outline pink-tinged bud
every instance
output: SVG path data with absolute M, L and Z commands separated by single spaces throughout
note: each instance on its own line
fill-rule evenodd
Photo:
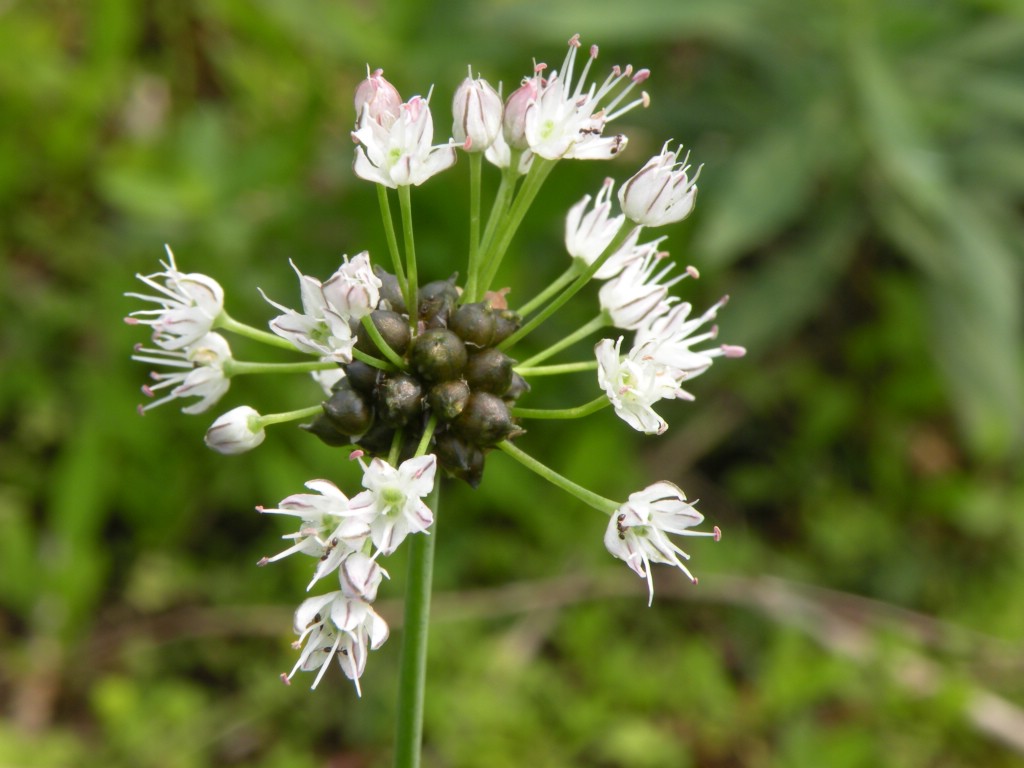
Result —
M 688 155 L 680 162 L 681 145 L 675 152 L 669 151 L 667 143 L 661 153 L 648 161 L 645 166 L 624 184 L 619 191 L 619 199 L 622 211 L 632 221 L 647 227 L 658 227 L 685 219 L 693 209 L 697 192 L 696 183 L 699 171 L 690 178 L 689 173 Z
M 512 149 L 523 150 L 529 147 L 526 135 L 526 125 L 528 112 L 534 107 L 538 94 L 537 77 L 524 80 L 523 85 L 511 94 L 506 101 L 503 119 L 503 135 L 506 142 Z
M 466 151 L 475 152 L 483 152 L 494 142 L 502 128 L 503 105 L 500 97 L 491 85 L 481 78 L 473 79 L 471 74 L 459 86 L 453 98 L 453 137 L 456 143 L 463 145 Z
M 378 69 L 368 73 L 368 77 L 357 86 L 354 101 L 357 120 L 362 120 L 364 114 L 379 124 L 386 126 L 390 125 L 399 115 L 399 110 L 402 100 L 396 88 L 383 77 L 383 69 Z

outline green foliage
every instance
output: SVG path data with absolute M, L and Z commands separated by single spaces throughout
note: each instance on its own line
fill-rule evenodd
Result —
M 630 150 L 610 165 L 560 165 L 537 201 L 551 218 L 527 222 L 501 275 L 525 297 L 562 271 L 561 215 L 608 173 L 624 179 L 669 135 L 686 142 L 703 168 L 695 216 L 667 231 L 666 247 L 705 276 L 683 286 L 698 309 L 730 291 L 720 336 L 752 353 L 693 382 L 698 402 L 674 405 L 669 433 L 645 448 L 607 411 L 560 431 L 532 424 L 522 446 L 596 492 L 618 496 L 660 477 L 678 482 L 724 532 L 723 542 L 693 541 L 696 589 L 659 570 L 654 607 L 647 609 L 644 584 L 602 549 L 603 519 L 494 454 L 481 488 L 445 487 L 438 526 L 438 613 L 431 644 L 426 764 L 452 766 L 705 766 L 1016 765 L 1020 756 L 973 718 L 972 697 L 985 690 L 1019 703 L 1024 571 L 1021 249 L 1024 245 L 1024 10 L 1019 3 L 658 0 L 629 6 L 589 0 L 542 3 L 169 2 L 48 2 L 0 6 L 0 301 L 0 701 L 0 766 L 375 766 L 388 764 L 399 633 L 370 661 L 360 701 L 339 674 L 313 692 L 277 680 L 292 663 L 290 615 L 307 563 L 253 567 L 285 531 L 251 509 L 276 502 L 316 476 L 355 486 L 359 469 L 304 434 L 281 428 L 254 454 L 214 457 L 200 443 L 209 419 L 160 408 L 139 419 L 132 409 L 144 371 L 127 359 L 139 332 L 122 325 L 135 272 L 150 272 L 169 241 L 182 267 L 222 279 L 232 314 L 259 325 L 271 315 L 255 288 L 287 303 L 297 297 L 288 257 L 310 274 L 327 275 L 342 253 L 384 252 L 374 191 L 351 175 L 351 93 L 367 65 L 382 66 L 404 94 L 434 88 L 437 134 L 444 133 L 448 100 L 467 63 L 508 90 L 535 58 L 558 64 L 570 33 L 603 45 L 600 60 L 651 67 L 652 110 L 629 115 Z M 463 164 L 414 193 L 423 278 L 445 278 L 462 263 Z M 318 393 L 299 376 L 287 402 L 260 380 L 233 388 L 223 406 L 303 407 Z M 405 560 L 397 554 L 382 594 L 401 595 Z M 926 660 L 925 685 L 905 674 L 907 658 Z

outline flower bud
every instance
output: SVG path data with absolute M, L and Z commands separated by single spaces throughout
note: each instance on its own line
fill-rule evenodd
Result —
M 399 93 L 391 83 L 384 78 L 382 69 L 378 69 L 369 74 L 356 88 L 354 102 L 357 120 L 362 120 L 364 116 L 386 127 L 390 125 L 399 116 L 402 100 Z
M 335 390 L 327 401 L 322 404 L 324 414 L 334 428 L 343 434 L 351 436 L 361 435 L 369 429 L 373 421 L 373 413 L 364 395 L 352 388 L 350 384 Z
M 511 385 L 513 378 L 513 368 L 515 361 L 496 348 L 490 347 L 477 352 L 469 358 L 464 375 L 471 388 L 475 391 L 482 391 L 501 396 L 505 394 Z
M 485 301 L 461 305 L 451 317 L 448 325 L 449 329 L 456 333 L 465 343 L 481 347 L 486 347 L 492 344 L 496 326 L 496 321 L 493 311 Z
M 392 310 L 374 310 L 369 316 L 371 320 L 389 347 L 398 355 L 403 355 L 408 348 L 411 336 L 408 322 L 403 316 Z M 370 355 L 379 356 L 383 354 L 371 337 L 365 327 L 360 322 L 356 329 L 356 336 L 355 349 Z
M 260 414 L 249 406 L 240 406 L 224 414 L 215 420 L 205 435 L 204 442 L 212 449 L 226 455 L 243 453 L 260 445 L 264 440 L 266 435 L 261 423 Z
M 438 382 L 452 380 L 460 376 L 466 364 L 468 356 L 466 348 L 461 339 L 450 330 L 438 328 L 427 330 L 416 338 L 412 343 L 409 354 L 409 361 L 413 370 L 424 379 L 430 382 Z
M 456 379 L 437 384 L 431 389 L 428 395 L 428 405 L 441 421 L 450 421 L 458 416 L 463 411 L 471 393 L 469 385 L 461 379 Z
M 483 152 L 492 144 L 502 128 L 503 105 L 500 97 L 491 85 L 481 78 L 473 79 L 471 74 L 457 88 L 453 100 L 453 137 L 456 143 L 462 144 L 468 152 Z
M 385 378 L 378 387 L 377 400 L 377 411 L 381 421 L 385 424 L 392 427 L 402 427 L 422 411 L 423 390 L 418 380 L 406 374 L 398 373 Z
M 460 416 L 453 422 L 453 426 L 459 434 L 474 444 L 484 447 L 492 446 L 505 439 L 523 433 L 513 421 L 507 406 L 498 396 L 485 392 L 473 392 Z
M 529 146 L 526 136 L 526 122 L 527 114 L 534 105 L 538 94 L 538 89 L 534 78 L 529 78 L 516 90 L 506 100 L 503 118 L 503 135 L 506 142 L 512 149 L 521 150 L 526 150 Z

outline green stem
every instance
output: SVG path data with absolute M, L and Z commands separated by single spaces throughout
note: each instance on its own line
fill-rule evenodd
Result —
M 481 273 L 486 264 L 486 255 L 498 224 L 505 216 L 511 203 L 518 176 L 511 166 L 503 170 L 499 186 L 492 204 L 487 223 L 480 243 L 473 274 L 467 278 L 472 283 L 473 291 L 466 290 L 464 294 L 464 303 L 479 301 L 482 296 L 483 292 L 479 284 Z
M 418 315 L 417 306 L 418 275 L 415 251 L 411 205 L 410 186 L 406 185 L 398 187 L 398 191 L 400 204 L 408 281 L 406 301 L 411 327 L 415 328 Z
M 517 310 L 517 314 L 524 317 L 543 304 L 560 291 L 574 279 L 579 272 L 579 268 L 574 260 L 572 265 L 567 269 L 552 283 L 536 296 Z
M 519 418 L 550 419 L 568 419 L 581 418 L 596 412 L 611 404 L 606 396 L 603 395 L 586 404 L 572 408 L 562 409 L 544 409 L 512 408 L 512 416 Z
M 539 376 L 556 375 L 597 370 L 597 361 L 595 360 L 580 362 L 555 365 L 533 367 L 517 366 L 514 368 L 515 372 L 526 378 Z
M 535 156 L 533 162 L 506 216 L 502 220 L 496 230 L 493 244 L 489 244 L 486 254 L 486 271 L 479 287 L 483 291 L 487 290 L 494 279 L 511 242 L 522 221 L 547 177 L 556 164 L 557 160 L 548 160 Z
M 435 521 L 429 532 L 410 536 L 408 581 L 406 591 L 401 657 L 394 768 L 419 768 L 422 742 L 430 600 L 439 500 L 440 478 L 436 478 L 434 488 L 425 503 L 434 513 Z
M 541 311 L 527 322 L 518 330 L 497 346 L 499 350 L 504 351 L 508 349 L 531 332 L 580 291 L 613 253 L 614 254 L 630 235 L 630 231 L 623 229 L 606 249 L 603 254 L 590 265 L 584 272 L 580 273 L 572 285 L 556 298 Z
M 407 298 L 407 288 L 408 282 L 403 268 L 388 197 L 387 187 L 378 183 L 377 188 L 379 205 L 383 222 L 385 235 L 394 272 L 402 295 Z
M 242 323 L 229 316 L 223 309 L 212 326 L 216 329 L 221 329 L 276 347 L 290 350 L 294 352 L 302 352 L 289 341 L 272 333 L 267 332 Z
M 269 425 L 274 424 L 297 420 L 317 415 L 322 412 L 322 405 L 317 405 L 303 409 L 275 414 L 260 415 L 258 420 L 261 428 Z
M 387 343 L 380 332 L 376 327 L 370 315 L 364 315 L 360 321 L 362 326 L 367 332 L 377 347 L 387 359 L 392 364 L 401 370 L 405 370 L 405 362 Z
M 375 368 L 388 372 L 392 372 L 396 369 L 391 363 L 381 360 L 371 355 L 366 354 L 359 350 L 353 348 L 352 353 L 354 358 Z
M 338 364 L 331 362 L 313 362 L 277 363 L 249 362 L 230 359 L 223 364 L 224 375 L 230 378 L 237 375 L 271 373 L 297 373 L 336 369 Z
M 577 484 L 561 475 L 522 451 L 506 440 L 498 443 L 497 447 L 527 468 L 595 509 L 606 514 L 612 514 L 621 504 L 601 496 Z
M 572 345 L 608 324 L 608 320 L 604 312 L 602 313 L 568 336 L 530 358 L 522 363 L 524 367 L 535 365 L 547 359 L 558 352 Z
M 437 419 L 436 414 L 432 413 L 429 418 L 416 450 L 415 457 L 425 455 L 436 428 Z
M 467 267 L 467 281 L 465 289 L 466 293 L 471 295 L 475 292 L 480 246 L 480 227 L 481 213 L 480 209 L 481 199 L 482 157 L 483 153 L 473 151 L 469 157 L 470 176 L 469 225 L 469 249 Z

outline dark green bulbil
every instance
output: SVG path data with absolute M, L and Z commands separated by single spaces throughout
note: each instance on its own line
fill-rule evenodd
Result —
M 341 381 L 347 380 L 352 388 L 364 394 L 368 395 L 373 394 L 381 374 L 381 372 L 376 368 L 358 360 L 354 360 L 343 367 L 347 378 Z
M 524 394 L 530 391 L 530 384 L 518 373 L 513 370 L 511 384 L 502 395 L 503 399 L 507 402 L 513 403 Z
M 405 425 L 422 411 L 423 389 L 419 381 L 412 376 L 402 373 L 387 376 L 381 383 L 378 388 L 376 401 L 378 418 L 385 424 L 392 427 L 400 427 Z
M 497 323 L 494 312 L 486 302 L 477 302 L 460 306 L 451 316 L 448 327 L 467 343 L 479 347 L 486 347 L 492 344 L 495 335 Z
M 447 280 L 430 282 L 420 288 L 418 294 L 418 319 L 424 323 L 427 328 L 442 328 L 447 326 L 449 318 L 454 309 L 459 297 L 458 289 L 455 284 L 456 274 Z
M 501 396 L 506 394 L 513 381 L 513 368 L 515 361 L 496 348 L 491 347 L 479 351 L 470 356 L 465 371 L 465 377 L 473 391 L 482 391 Z
M 334 428 L 343 434 L 353 436 L 365 433 L 373 423 L 374 414 L 363 394 L 355 390 L 347 382 L 347 378 L 338 383 L 341 384 L 322 405 L 324 414 Z
M 506 309 L 495 312 L 495 333 L 491 343 L 496 345 L 499 344 L 520 328 L 522 324 L 522 320 L 518 314 L 511 310 Z
M 405 314 L 407 310 L 396 276 L 388 272 L 378 265 L 373 265 L 373 273 L 383 282 L 380 290 L 381 304 L 377 306 L 382 309 L 390 309 L 401 314 Z
M 428 403 L 433 413 L 442 421 L 450 421 L 458 416 L 464 409 L 471 393 L 469 383 L 460 379 L 456 379 L 436 384 L 428 394 Z
M 468 441 L 483 447 L 492 446 L 505 439 L 522 433 L 513 421 L 508 408 L 500 397 L 486 392 L 474 392 L 470 397 L 464 409 L 457 419 L 452 424 L 457 433 Z
M 318 414 L 311 423 L 300 425 L 300 428 L 316 436 L 325 444 L 332 447 L 341 447 L 351 445 L 351 437 L 337 430 L 332 424 L 325 414 Z
M 440 382 L 459 378 L 467 362 L 468 354 L 464 343 L 455 333 L 446 329 L 437 328 L 427 330 L 414 340 L 409 350 L 409 362 L 414 372 L 428 382 Z
M 465 481 L 472 487 L 476 489 L 482 479 L 485 457 L 480 447 L 451 432 L 445 432 L 436 436 L 436 451 L 439 463 L 452 475 Z
M 374 325 L 390 348 L 399 355 L 403 355 L 409 347 L 411 336 L 407 319 L 403 315 L 391 310 L 374 310 L 369 316 Z M 365 354 L 381 357 L 383 353 L 378 348 L 363 325 L 359 323 L 356 329 L 356 339 L 355 348 Z

